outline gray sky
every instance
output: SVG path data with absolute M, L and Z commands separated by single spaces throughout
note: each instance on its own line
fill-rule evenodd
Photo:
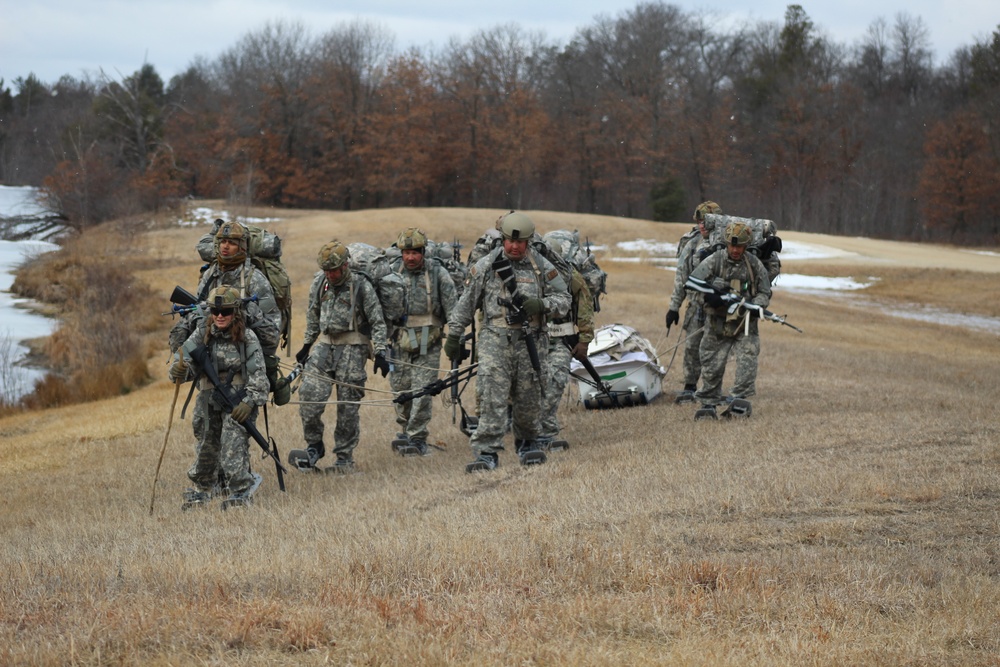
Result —
M 198 54 L 213 59 L 249 32 L 261 29 L 268 20 L 302 21 L 315 37 L 338 25 L 360 18 L 378 22 L 395 34 L 399 50 L 412 46 L 444 45 L 450 37 L 468 38 L 478 30 L 513 22 L 528 30 L 543 30 L 551 42 L 566 43 L 577 29 L 592 24 L 596 15 L 616 16 L 637 6 L 639 0 L 511 0 L 487 3 L 445 0 L 0 0 L 0 77 L 9 85 L 15 77 L 33 73 L 44 82 L 53 83 L 65 73 L 77 77 L 103 69 L 111 76 L 131 74 L 147 62 L 154 66 L 165 81 L 184 70 Z M 929 30 L 936 65 L 946 61 L 955 49 L 989 37 L 1000 22 L 1000 9 L 996 0 L 798 0 L 816 26 L 835 41 L 851 46 L 863 36 L 871 22 L 881 16 L 891 24 L 899 11 L 922 19 Z M 745 20 L 782 22 L 789 1 L 675 0 L 674 4 L 689 12 L 714 11 L 723 26 Z

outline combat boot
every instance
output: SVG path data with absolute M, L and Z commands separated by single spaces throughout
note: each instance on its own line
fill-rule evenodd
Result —
M 471 463 L 466 465 L 466 472 L 469 473 L 480 471 L 491 471 L 495 469 L 499 466 L 499 459 L 497 453 L 482 453 Z
M 328 468 L 327 472 L 338 474 L 351 474 L 355 472 L 355 465 L 351 453 L 337 453 L 337 459 L 333 466 Z
M 546 453 L 540 449 L 535 441 L 531 440 L 516 440 L 515 443 L 517 454 L 522 465 L 534 465 L 541 464 L 546 462 Z
M 684 389 L 676 394 L 674 402 L 678 405 L 693 403 L 695 402 L 695 393 L 697 388 L 695 384 L 685 384 Z
M 186 511 L 204 505 L 210 501 L 213 497 L 211 491 L 204 491 L 192 488 L 188 488 L 183 493 L 183 501 L 181 507 L 182 511 Z

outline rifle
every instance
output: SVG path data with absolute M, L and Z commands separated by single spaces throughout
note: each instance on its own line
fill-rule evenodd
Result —
M 541 385 L 541 370 L 537 347 L 530 329 L 530 318 L 523 308 L 524 298 L 517 290 L 516 280 L 511 262 L 501 253 L 494 261 L 492 268 L 503 283 L 510 296 L 509 300 L 498 297 L 498 304 L 507 307 L 505 318 L 508 324 L 520 324 L 523 338 L 526 344 L 531 364 Z
M 203 314 L 207 307 L 198 302 L 197 297 L 180 286 L 175 287 L 169 299 L 173 305 L 170 311 L 160 314 L 172 316 L 179 315 L 183 316 L 193 312 L 200 312 Z M 242 298 L 241 301 L 244 305 L 250 302 L 258 302 L 258 295 Z
M 208 354 L 208 348 L 204 345 L 200 345 L 190 351 L 189 355 L 192 361 L 214 386 L 214 394 L 225 413 L 230 414 L 235 406 L 240 403 L 245 395 L 245 389 L 235 390 L 231 385 L 222 383 L 220 378 Z M 271 446 L 249 418 L 241 425 L 263 450 L 265 454 L 274 460 L 280 490 L 284 493 L 285 489 L 283 474 L 286 470 L 278 456 L 276 442 L 272 450 Z
M 451 360 L 451 371 L 450 375 L 457 376 L 461 362 L 462 361 L 472 356 L 472 350 L 465 350 L 465 341 L 474 339 L 475 331 L 473 322 L 473 330 L 462 337 L 461 342 L 461 353 L 458 359 Z M 452 420 L 453 425 L 456 421 L 456 407 L 461 404 L 460 395 L 461 393 L 458 388 L 458 380 L 451 385 Z M 472 375 L 468 375 L 470 380 Z
M 779 316 L 763 307 L 745 300 L 745 298 L 734 292 L 728 286 L 721 290 L 716 288 L 705 280 L 694 277 L 689 277 L 684 287 L 707 294 L 718 294 L 727 306 L 727 312 L 732 315 L 741 307 L 749 311 L 755 312 L 759 318 L 769 320 L 789 327 L 803 334 L 801 329 L 787 322 L 784 316 Z
M 610 396 L 610 384 L 604 381 L 587 356 L 582 359 L 575 357 L 587 371 L 593 380 L 593 386 L 600 391 Z M 565 345 L 572 351 L 579 341 L 579 335 L 567 336 L 562 338 Z

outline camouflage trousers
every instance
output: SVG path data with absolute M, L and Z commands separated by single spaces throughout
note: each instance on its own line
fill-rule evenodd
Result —
M 194 416 L 199 417 L 199 440 L 196 446 L 196 459 L 187 474 L 198 490 L 209 492 L 219 480 L 220 470 L 230 493 L 240 493 L 250 488 L 254 482 L 250 472 L 249 437 L 245 429 L 228 415 L 214 405 L 211 399 L 212 390 L 200 391 L 196 401 Z M 252 422 L 256 417 L 256 408 L 249 418 Z
M 713 326 L 713 321 L 722 319 L 710 317 L 700 348 L 700 357 L 702 368 L 700 389 L 695 394 L 696 400 L 704 404 L 718 404 L 722 402 L 722 386 L 728 358 L 731 354 L 736 364 L 732 395 L 737 398 L 748 398 L 754 396 L 760 346 L 755 321 L 751 323 L 750 334 L 744 334 L 741 329 L 735 336 L 724 335 L 721 326 Z
M 479 334 L 477 348 L 479 365 L 477 372 L 477 394 L 479 398 L 479 421 L 470 441 L 474 454 L 493 453 L 503 449 L 503 440 L 506 429 L 508 400 L 512 406 L 514 438 L 535 441 L 538 436 L 538 427 L 543 391 L 539 376 L 532 367 L 527 346 L 519 330 L 495 330 L 484 327 Z M 547 335 L 541 334 L 535 338 L 540 363 L 544 374 L 548 344 Z
M 706 320 L 703 305 L 691 303 L 686 310 L 683 322 L 683 331 L 686 337 L 684 344 L 683 368 L 684 374 L 684 385 L 697 385 L 701 372 L 700 347 L 704 334 Z
M 397 360 L 389 376 L 391 389 L 395 392 L 415 391 L 438 379 L 442 347 L 440 342 L 427 345 L 427 354 L 400 352 L 394 351 L 393 356 Z M 400 431 L 405 433 L 409 439 L 428 441 L 428 425 L 432 416 L 433 396 L 425 395 L 403 404 L 395 404 L 396 421 Z
M 337 385 L 336 425 L 334 433 L 334 453 L 351 455 L 360 440 L 360 402 L 366 393 L 363 388 L 367 379 L 365 364 L 368 358 L 368 345 L 342 345 L 332 346 L 328 343 L 317 343 L 312 349 L 305 366 L 302 383 L 299 392 L 301 402 L 299 409 L 306 444 L 311 447 L 324 441 L 325 426 L 322 417 L 333 388 L 333 380 L 354 386 Z
M 559 434 L 560 426 L 557 416 L 559 405 L 569 379 L 569 372 L 572 354 L 562 337 L 550 338 L 545 364 L 546 377 L 545 392 L 540 412 L 539 429 L 539 437 L 548 438 L 553 438 Z

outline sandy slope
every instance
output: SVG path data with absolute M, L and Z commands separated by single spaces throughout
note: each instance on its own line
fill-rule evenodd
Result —
M 840 237 L 823 234 L 815 234 L 796 232 L 780 232 L 781 239 L 805 243 L 820 249 L 831 249 L 838 252 L 822 259 L 824 264 L 870 265 L 900 268 L 936 268 L 995 273 L 1000 271 L 1000 254 L 988 250 L 963 248 L 934 244 L 923 244 L 895 241 L 888 241 L 857 237 Z M 795 260 L 789 260 L 787 264 L 794 264 Z

